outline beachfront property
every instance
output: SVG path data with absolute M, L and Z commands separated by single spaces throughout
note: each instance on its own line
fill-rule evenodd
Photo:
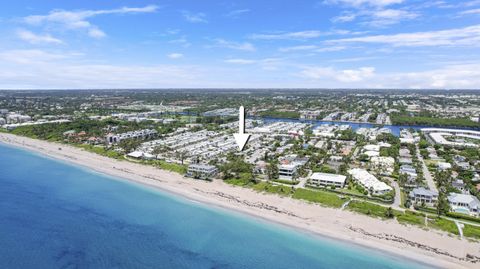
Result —
M 426 136 L 429 141 L 433 143 L 446 146 L 461 147 L 480 147 L 480 131 L 457 129 L 428 128 L 420 129 Z
M 9 124 L 22 123 L 32 121 L 32 119 L 30 116 L 17 113 L 13 112 L 10 112 L 10 113 L 6 115 L 6 122 Z
M 382 195 L 392 191 L 391 187 L 385 183 L 377 179 L 374 175 L 370 174 L 367 170 L 359 168 L 356 168 L 348 170 L 348 172 L 356 182 L 358 182 L 361 186 L 367 190 L 372 194 L 377 195 Z
M 218 171 L 216 167 L 212 165 L 202 164 L 189 164 L 187 172 L 185 176 L 200 179 L 210 179 L 214 178 Z
M 2 127 L 8 130 L 13 130 L 19 127 L 26 126 L 40 125 L 47 124 L 57 124 L 66 123 L 70 122 L 70 120 L 64 119 L 60 119 L 58 120 L 54 120 L 46 121 L 48 120 L 31 121 L 19 123 L 7 124 L 3 125 Z
M 280 164 L 278 168 L 279 179 L 284 180 L 291 180 L 293 181 L 297 175 L 298 170 L 308 162 L 308 158 L 299 158 L 295 155 L 288 155 L 290 156 L 285 156 L 279 159 Z
M 132 131 L 124 133 L 118 134 L 111 134 L 113 133 L 107 134 L 107 135 L 105 139 L 108 144 L 117 144 L 126 139 L 132 139 L 141 140 L 152 139 L 156 137 L 157 135 L 157 131 L 155 130 L 148 129 L 144 129 L 142 130 Z
M 417 187 L 419 188 L 415 188 L 410 191 L 409 196 L 410 200 L 414 203 L 424 203 L 431 206 L 435 204 L 438 200 L 438 192 L 431 190 L 426 189 L 423 187 Z
M 474 216 L 479 216 L 480 208 L 480 202 L 478 198 L 472 195 L 466 194 L 450 193 L 448 197 L 448 201 L 450 205 L 452 211 L 454 212 L 466 214 Z
M 346 180 L 347 177 L 343 175 L 324 173 L 316 172 L 311 175 L 309 179 L 309 185 L 313 186 L 322 187 L 328 187 L 343 188 L 345 184 Z

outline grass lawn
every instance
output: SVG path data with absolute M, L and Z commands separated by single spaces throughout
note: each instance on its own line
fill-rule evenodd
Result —
M 363 195 L 365 194 L 359 191 L 355 188 L 347 189 L 349 188 L 345 188 L 343 189 L 336 189 L 337 191 L 347 194 L 357 195 L 360 196 L 365 196 L 366 198 L 366 195 Z
M 389 208 L 385 207 L 375 204 L 367 202 L 361 201 L 351 201 L 346 208 L 349 210 L 359 213 L 375 217 L 380 217 L 378 218 L 386 219 L 386 213 L 388 209 Z M 401 212 L 394 210 L 393 211 L 394 215 L 398 215 L 402 214 Z
M 402 224 L 408 224 L 412 225 L 425 226 L 425 214 L 421 213 L 418 213 L 410 211 L 405 211 L 405 213 L 404 214 L 400 214 L 396 216 L 397 221 Z
M 403 190 L 401 190 L 401 194 L 400 196 L 401 200 L 400 207 L 405 208 L 405 200 L 406 202 L 408 198 L 406 192 Z
M 428 226 L 433 228 L 448 232 L 449 233 L 456 235 L 459 235 L 458 229 L 456 225 L 453 221 L 441 218 L 436 218 L 428 221 Z
M 262 180 L 262 182 L 255 184 L 251 186 L 254 190 L 262 192 L 266 192 L 275 194 L 286 195 L 284 196 L 289 195 L 292 193 L 292 187 L 288 186 L 280 185 L 275 185 L 268 182 L 263 182 Z
M 168 163 L 164 161 L 156 161 L 156 165 L 157 165 L 162 169 L 167 170 L 173 172 L 179 173 L 179 174 L 183 175 L 187 172 L 187 168 L 186 165 L 184 165 L 173 163 Z
M 338 195 L 324 191 L 317 191 L 305 189 L 297 189 L 293 195 L 293 198 L 298 199 L 300 199 L 321 204 L 325 206 L 337 208 L 339 208 L 350 198 L 340 198 Z
M 464 236 L 477 239 L 480 239 L 480 227 L 467 224 L 464 224 L 463 233 Z
M 124 158 L 123 154 L 117 152 L 112 150 L 106 150 L 104 147 L 100 146 L 94 146 L 86 144 L 74 144 L 74 146 L 81 148 L 87 151 L 112 158 L 119 159 L 124 159 Z

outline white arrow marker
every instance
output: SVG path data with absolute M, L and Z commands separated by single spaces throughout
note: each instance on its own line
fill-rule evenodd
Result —
M 239 132 L 238 134 L 234 134 L 235 139 L 240 151 L 242 151 L 248 141 L 250 137 L 250 134 L 246 134 L 245 131 L 245 114 L 244 107 L 242 106 L 240 106 L 239 111 Z

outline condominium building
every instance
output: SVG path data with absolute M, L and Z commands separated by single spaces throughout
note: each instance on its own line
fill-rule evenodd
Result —
M 217 173 L 217 171 L 218 171 L 216 167 L 212 165 L 202 164 L 190 164 L 187 171 L 186 176 L 189 177 L 203 179 L 210 179 L 214 177 Z
M 346 176 L 342 175 L 335 174 L 323 173 L 316 172 L 311 175 L 309 180 L 309 184 L 313 186 L 319 186 L 324 187 L 333 186 L 337 188 L 343 188 L 345 184 L 346 180 Z
M 157 130 L 145 129 L 144 130 L 140 130 L 128 132 L 120 134 L 109 134 L 106 136 L 106 140 L 108 144 L 116 144 L 120 142 L 125 139 L 137 139 L 142 140 L 155 138 L 157 135 Z
M 367 171 L 359 168 L 349 169 L 348 172 L 351 176 L 352 174 L 352 178 L 371 193 L 372 194 L 378 195 L 382 195 L 387 193 L 391 191 L 392 189 L 390 186 L 383 182 L 379 180 L 374 176 Z

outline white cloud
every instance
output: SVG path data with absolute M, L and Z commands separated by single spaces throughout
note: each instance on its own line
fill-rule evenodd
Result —
M 167 57 L 171 59 L 176 59 L 183 58 L 184 56 L 183 54 L 179 53 L 170 53 L 172 54 L 168 54 Z
M 97 38 L 102 38 L 106 36 L 106 34 L 101 30 L 97 28 L 92 28 L 88 30 L 88 34 L 90 37 Z
M 362 24 L 371 26 L 376 27 L 382 27 L 390 25 L 399 23 L 406 20 L 412 20 L 420 17 L 420 13 L 404 9 L 378 8 L 363 8 L 359 10 L 354 12 L 351 11 L 342 13 L 340 16 L 335 17 L 331 19 L 332 22 L 337 23 L 351 22 L 357 19 L 362 20 Z
M 54 37 L 49 34 L 45 34 L 41 35 L 42 34 L 36 34 L 30 31 L 21 29 L 23 30 L 18 30 L 16 33 L 19 38 L 32 44 L 63 44 L 63 41 Z
M 215 39 L 215 44 L 212 46 L 210 47 L 219 47 L 232 49 L 236 50 L 249 51 L 255 51 L 256 49 L 254 45 L 248 42 L 238 42 L 228 41 L 224 39 Z
M 204 75 L 204 67 L 171 65 L 136 65 L 132 64 L 122 65 L 90 63 L 82 58 L 78 59 L 78 53 L 55 53 L 39 50 L 13 50 L 0 52 L 0 84 L 0 88 L 126 88 L 150 88 L 199 86 Z
M 135 88 L 204 87 L 308 87 L 361 88 L 453 88 L 478 89 L 480 82 L 480 64 L 474 61 L 465 63 L 440 63 L 443 65 L 434 69 L 406 72 L 382 72 L 376 68 L 370 66 L 356 67 L 341 69 L 333 67 L 317 66 L 300 66 L 286 62 L 278 58 L 248 59 L 234 58 L 225 60 L 232 67 L 203 65 L 199 66 L 185 65 L 137 65 L 133 64 L 123 65 L 95 63 L 84 58 L 82 54 L 65 51 L 19 50 L 0 51 L 0 88 Z M 292 74 L 292 68 L 298 69 L 296 73 Z
M 308 30 L 310 31 L 287 32 L 280 33 L 264 34 L 253 34 L 249 37 L 252 39 L 274 40 L 282 40 L 289 39 L 293 40 L 297 39 L 298 40 L 316 38 L 321 36 L 323 32 L 312 30 Z
M 372 67 L 363 67 L 355 69 L 337 69 L 330 67 L 317 67 L 313 66 L 305 67 L 298 75 L 309 80 L 309 87 L 331 87 L 340 88 L 344 87 L 357 88 L 382 88 L 405 89 L 479 89 L 480 81 L 480 64 L 474 63 L 466 64 L 449 65 L 430 70 L 411 72 L 400 72 L 378 73 L 376 69 Z
M 47 63 L 53 60 L 65 59 L 69 57 L 69 54 L 63 54 L 53 53 L 35 49 L 29 50 L 11 50 L 0 52 L 0 59 L 4 61 L 19 64 L 28 64 L 43 63 Z
M 229 59 L 225 60 L 226 63 L 235 64 L 245 65 L 250 64 L 254 64 L 258 62 L 259 61 L 248 59 Z
M 480 14 L 480 8 L 476 9 L 472 9 L 463 11 L 459 14 L 465 15 L 476 14 Z
M 318 48 L 318 46 L 314 45 L 302 45 L 298 46 L 284 47 L 278 49 L 278 51 L 283 52 L 287 52 L 304 51 L 309 51 L 314 50 Z
M 180 46 L 187 48 L 185 47 L 190 47 L 191 45 L 191 43 L 187 40 L 186 36 L 183 36 L 179 37 L 179 38 L 168 41 L 168 43 L 177 44 L 182 45 Z
M 399 4 L 404 2 L 404 0 L 325 0 L 324 3 L 329 4 L 341 4 L 355 7 L 359 7 L 367 5 L 370 6 L 379 7 L 383 7 L 395 4 Z
M 303 70 L 300 73 L 301 76 L 306 78 L 315 80 L 324 79 L 333 79 L 339 82 L 345 83 L 360 82 L 375 75 L 375 67 L 362 67 L 357 69 L 353 69 L 337 70 L 331 67 L 308 67 Z
M 247 59 L 236 58 L 232 59 L 228 59 L 223 62 L 225 62 L 230 64 L 241 65 L 254 65 L 252 64 L 258 65 L 261 69 L 266 70 L 277 70 L 281 65 L 285 65 L 285 64 L 282 59 L 278 58 L 274 58 L 254 59 Z
M 377 79 L 379 84 L 391 87 L 416 88 L 438 88 L 443 89 L 447 88 L 458 89 L 479 89 L 480 81 L 480 64 L 466 64 L 462 65 L 450 65 L 432 70 L 416 72 L 399 73 L 387 74 L 382 77 Z
M 480 41 L 480 25 L 471 26 L 462 28 L 436 31 L 422 32 L 404 33 L 388 35 L 375 35 L 359 37 L 331 40 L 327 43 L 369 43 L 388 44 L 397 47 L 404 46 L 408 47 L 421 46 L 478 46 Z
M 33 15 L 22 18 L 24 22 L 31 25 L 40 25 L 51 24 L 60 26 L 70 30 L 85 30 L 89 36 L 96 38 L 100 38 L 105 36 L 105 33 L 96 26 L 90 23 L 87 19 L 96 16 L 110 14 L 124 14 L 147 13 L 155 12 L 158 8 L 156 5 L 150 5 L 138 8 L 124 7 L 116 9 L 102 10 L 83 10 L 77 11 L 55 10 L 51 11 L 48 15 Z
M 300 51 L 319 52 L 327 52 L 340 51 L 346 49 L 346 47 L 344 46 L 331 46 L 325 47 L 314 45 L 301 45 L 299 46 L 284 47 L 277 49 L 281 52 L 291 52 Z
M 379 10 L 376 10 L 372 12 L 369 12 L 370 20 L 365 23 L 372 26 L 380 27 L 395 24 L 400 22 L 404 20 L 411 20 L 420 17 L 418 13 L 405 10 L 397 9 L 383 9 Z
M 229 12 L 226 14 L 225 15 L 226 17 L 230 17 L 234 18 L 246 13 L 250 12 L 250 9 L 236 9 L 238 10 L 233 10 Z
M 188 11 L 182 11 L 182 14 L 186 21 L 193 23 L 207 23 L 206 14 L 200 12 L 198 13 L 192 13 Z
M 342 22 L 340 23 L 346 22 L 350 22 L 356 19 L 357 17 L 357 15 L 353 13 L 345 13 L 339 16 L 335 16 L 337 17 L 332 18 L 332 22 Z

